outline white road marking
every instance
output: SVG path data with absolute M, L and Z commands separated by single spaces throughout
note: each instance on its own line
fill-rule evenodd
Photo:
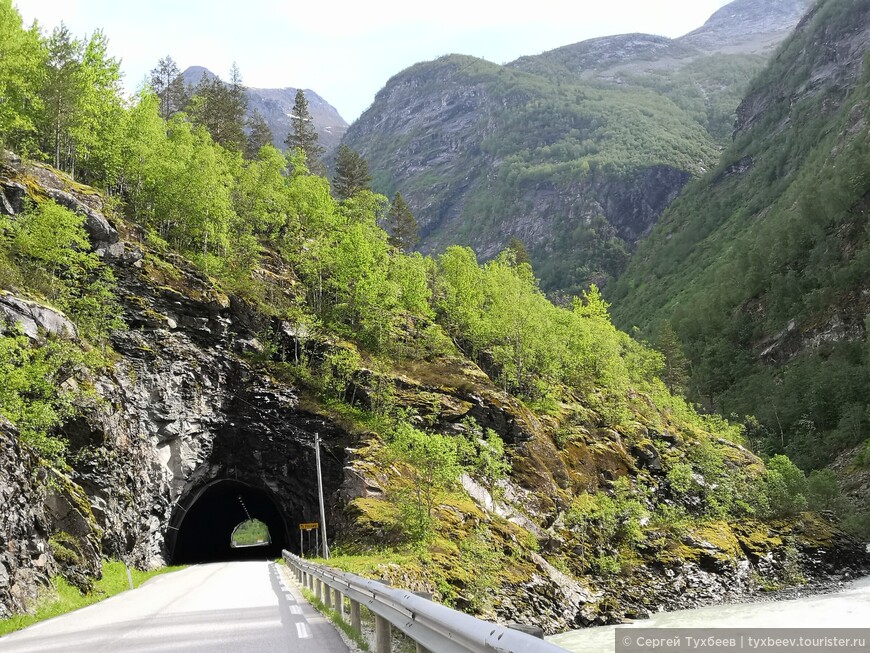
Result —
M 300 639 L 307 639 L 312 637 L 311 633 L 306 623 L 302 622 L 296 623 L 297 634 Z

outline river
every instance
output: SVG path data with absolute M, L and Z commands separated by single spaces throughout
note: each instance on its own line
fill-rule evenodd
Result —
M 785 628 L 789 627 L 812 628 L 865 628 L 870 626 L 870 577 L 844 585 L 842 589 L 832 593 L 779 601 L 713 606 L 703 608 L 655 614 L 650 619 L 637 621 L 629 627 L 653 628 L 658 627 L 677 628 Z M 574 653 L 602 653 L 615 651 L 614 625 L 576 630 L 549 637 L 547 640 Z

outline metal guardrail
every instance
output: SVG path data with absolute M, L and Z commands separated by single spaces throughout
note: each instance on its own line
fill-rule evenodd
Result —
M 300 583 L 311 590 L 323 603 L 332 608 L 344 618 L 344 596 L 350 600 L 350 625 L 361 633 L 360 605 L 366 606 L 375 616 L 375 653 L 390 653 L 391 627 L 395 627 L 416 642 L 418 653 L 565 653 L 564 649 L 522 632 L 479 619 L 433 602 L 408 591 L 395 589 L 379 582 L 306 561 L 284 550 L 283 558 Z

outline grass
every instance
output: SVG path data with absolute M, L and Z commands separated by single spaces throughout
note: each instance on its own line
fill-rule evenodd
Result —
M 369 651 L 369 645 L 364 636 L 341 618 L 338 612 L 328 607 L 310 591 L 308 589 L 299 587 L 304 598 L 317 610 L 329 619 L 332 623 L 349 637 L 358 647 L 364 651 Z
M 118 561 L 103 561 L 102 578 L 94 584 L 94 589 L 89 593 L 84 595 L 76 588 L 72 586 L 59 576 L 53 577 L 51 587 L 43 589 L 40 593 L 34 614 L 21 614 L 0 620 L 0 636 L 18 630 L 40 621 L 64 614 L 95 603 L 129 589 L 124 564 Z M 139 586 L 147 580 L 157 575 L 182 569 L 179 565 L 148 571 L 142 571 L 130 568 L 134 588 Z

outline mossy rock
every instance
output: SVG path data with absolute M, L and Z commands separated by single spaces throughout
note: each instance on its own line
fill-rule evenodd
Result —
M 678 541 L 671 541 L 657 556 L 659 561 L 667 565 L 680 565 L 688 562 L 695 563 L 707 570 L 717 572 L 731 568 L 744 557 L 740 542 L 729 524 L 723 521 L 715 521 L 694 526 Z
M 751 560 L 755 562 L 764 557 L 769 553 L 782 547 L 783 543 L 782 538 L 765 524 L 753 520 L 734 525 L 733 529 L 743 549 Z

